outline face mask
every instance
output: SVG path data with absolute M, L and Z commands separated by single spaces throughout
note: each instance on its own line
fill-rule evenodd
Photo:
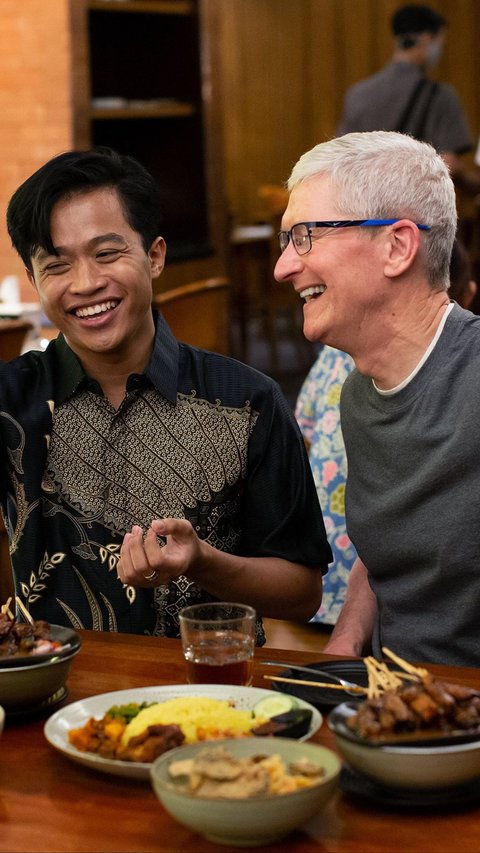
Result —
M 426 65 L 430 68 L 434 67 L 440 59 L 442 55 L 442 43 L 439 41 L 432 41 L 427 48 Z

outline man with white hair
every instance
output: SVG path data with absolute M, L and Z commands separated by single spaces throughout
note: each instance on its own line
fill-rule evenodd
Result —
M 357 366 L 343 385 L 341 415 L 348 462 L 346 505 L 348 531 L 359 557 L 351 572 L 346 601 L 326 651 L 341 655 L 381 654 L 385 645 L 411 660 L 480 666 L 478 641 L 480 529 L 478 522 L 480 506 L 480 318 L 449 301 L 449 262 L 457 224 L 454 186 L 444 161 L 430 145 L 393 131 L 351 133 L 318 145 L 299 159 L 288 181 L 289 199 L 280 234 L 281 255 L 274 270 L 278 282 L 290 281 L 304 303 L 304 332 L 307 338 L 349 352 Z

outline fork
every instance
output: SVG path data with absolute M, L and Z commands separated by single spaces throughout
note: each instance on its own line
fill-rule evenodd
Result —
M 359 688 L 364 692 L 364 687 L 348 680 L 342 678 L 330 672 L 324 671 L 320 669 L 283 662 L 270 660 L 259 661 L 260 664 L 270 666 L 275 666 L 313 675 L 326 677 L 342 686 L 347 694 L 359 697 L 358 696 Z

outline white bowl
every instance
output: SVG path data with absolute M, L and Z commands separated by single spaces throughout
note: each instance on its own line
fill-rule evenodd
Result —
M 460 737 L 457 743 L 453 736 L 450 743 L 419 745 L 379 745 L 357 737 L 345 730 L 345 719 L 356 711 L 351 703 L 344 703 L 333 710 L 328 719 L 328 725 L 334 733 L 338 749 L 345 760 L 352 768 L 381 784 L 391 787 L 415 789 L 437 789 L 463 784 L 480 778 L 480 739 L 464 742 Z
M 279 754 L 286 763 L 304 758 L 321 765 L 326 771 L 321 783 L 289 794 L 230 800 L 219 798 L 199 798 L 180 790 L 172 783 L 168 769 L 171 762 L 193 757 L 207 745 L 199 743 L 173 749 L 156 759 L 151 768 L 151 780 L 155 793 L 164 807 L 173 817 L 193 831 L 201 834 L 211 841 L 232 846 L 251 846 L 272 844 L 303 824 L 321 811 L 336 790 L 341 762 L 333 751 L 315 744 L 288 739 L 268 737 L 222 739 L 221 743 L 234 757 Z

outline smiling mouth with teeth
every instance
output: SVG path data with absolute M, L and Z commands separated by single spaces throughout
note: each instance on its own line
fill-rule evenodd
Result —
M 83 308 L 79 308 L 74 311 L 76 317 L 82 318 L 86 318 L 100 315 L 117 307 L 118 303 L 117 301 L 108 301 Z
M 300 297 L 306 301 L 304 302 L 308 302 L 314 299 L 318 296 L 322 294 L 326 289 L 326 285 L 319 285 L 311 286 L 300 292 Z

